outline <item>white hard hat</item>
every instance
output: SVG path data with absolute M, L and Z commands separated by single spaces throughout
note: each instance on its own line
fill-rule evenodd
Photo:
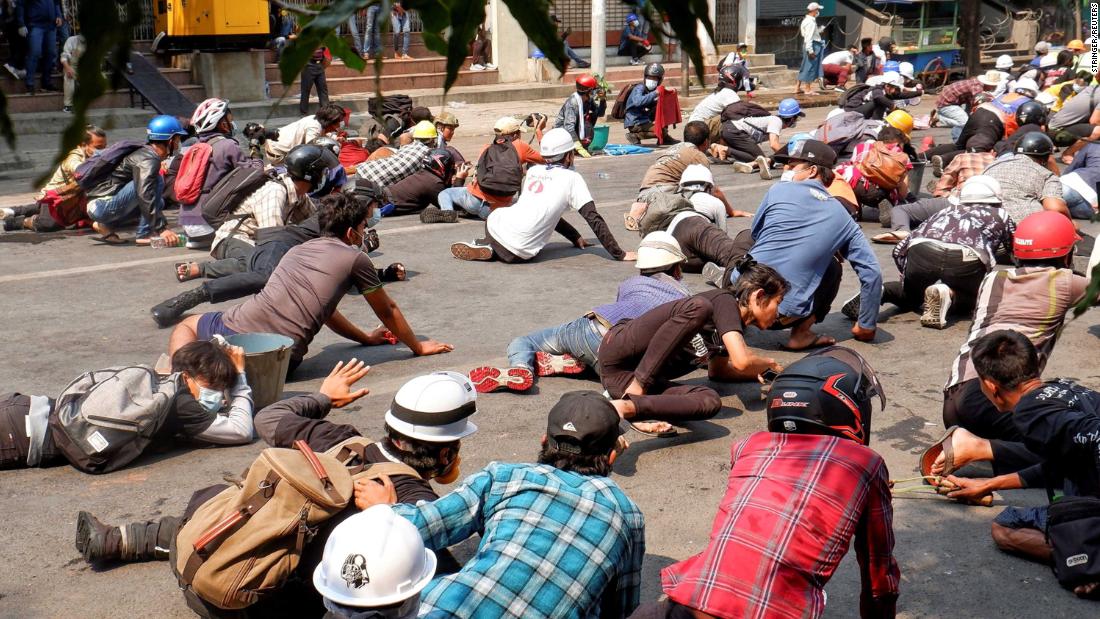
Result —
M 1039 94 L 1039 87 L 1035 80 L 1027 77 L 1022 77 L 1016 81 L 1014 85 L 1014 92 L 1018 93 L 1022 90 L 1027 91 L 1029 95 L 1033 98 Z
M 419 531 L 410 521 L 398 515 L 387 505 L 377 505 L 349 517 L 335 527 L 326 541 L 321 562 L 314 571 L 313 582 L 316 589 L 324 598 L 340 605 L 361 608 L 394 605 L 418 595 L 433 578 L 436 568 L 436 556 L 425 547 Z
M 881 83 L 884 85 L 891 85 L 900 88 L 904 88 L 904 80 L 898 72 L 890 71 L 883 74 Z
M 1001 186 L 998 180 L 992 176 L 976 175 L 966 180 L 961 189 L 958 200 L 959 204 L 998 204 L 1002 203 L 1001 194 Z
M 1013 60 L 1011 56 L 1007 54 L 1002 54 L 996 58 L 995 69 L 1002 70 L 1011 69 L 1014 64 Z
M 654 231 L 644 237 L 637 251 L 636 268 L 643 270 L 665 268 L 686 261 L 686 257 L 682 251 L 681 246 L 671 233 L 664 231 Z
M 512 116 L 504 116 L 497 120 L 494 126 L 494 131 L 501 134 L 510 134 L 518 131 L 522 132 L 524 129 L 522 122 L 518 119 Z
M 1048 55 L 1040 59 L 1040 68 L 1046 68 L 1057 65 L 1057 56 Z
M 431 442 L 448 442 L 461 439 L 477 431 L 477 427 L 467 419 L 477 412 L 475 389 L 467 376 L 452 371 L 441 371 L 415 377 L 404 384 L 397 392 L 385 417 L 385 425 L 410 438 Z
M 685 169 L 680 178 L 679 185 L 682 186 L 698 183 L 705 183 L 714 186 L 714 180 L 711 171 L 708 167 L 701 164 L 691 164 Z
M 899 72 L 902 77 L 910 79 L 915 79 L 915 72 L 914 65 L 909 62 L 902 62 L 899 66 Z
M 190 122 L 196 133 L 204 133 L 215 129 L 218 124 L 225 116 L 229 108 L 229 102 L 225 100 L 217 98 L 208 98 L 199 104 L 196 108 L 190 120 Z
M 544 157 L 554 157 L 562 155 L 574 149 L 574 140 L 564 128 L 555 128 L 545 133 L 540 143 L 540 154 Z

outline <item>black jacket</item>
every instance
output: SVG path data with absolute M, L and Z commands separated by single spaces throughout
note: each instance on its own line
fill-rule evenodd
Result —
M 97 198 L 115 195 L 128 183 L 133 182 L 137 193 L 138 204 L 143 218 L 151 223 L 154 232 L 159 232 L 168 225 L 162 213 L 157 213 L 154 221 L 153 206 L 161 197 L 163 189 L 160 183 L 160 169 L 162 160 L 150 144 L 139 148 L 125 158 L 107 179 L 88 193 L 88 198 Z

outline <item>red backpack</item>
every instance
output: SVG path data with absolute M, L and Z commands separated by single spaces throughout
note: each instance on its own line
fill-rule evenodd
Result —
M 173 186 L 177 203 L 185 206 L 195 205 L 198 201 L 209 170 L 210 162 L 213 152 L 212 143 L 222 136 L 218 136 L 208 142 L 199 142 L 189 147 L 183 155 Z

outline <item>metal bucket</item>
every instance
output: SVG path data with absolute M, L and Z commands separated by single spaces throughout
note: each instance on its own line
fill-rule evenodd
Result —
M 922 186 L 925 170 L 929 164 L 923 161 L 912 161 L 912 168 L 908 173 L 909 191 L 915 196 L 920 197 L 921 192 L 928 193 Z
M 258 411 L 264 407 L 277 401 L 282 393 L 294 343 L 292 339 L 282 335 L 266 333 L 249 333 L 233 335 L 226 338 L 229 344 L 243 348 L 245 353 L 245 366 L 247 381 L 252 391 L 254 411 Z

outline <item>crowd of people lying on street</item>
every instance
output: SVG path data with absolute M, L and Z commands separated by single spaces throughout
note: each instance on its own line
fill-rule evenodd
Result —
M 215 445 L 268 444 L 240 480 L 197 489 L 182 514 L 114 525 L 79 511 L 75 547 L 90 564 L 167 560 L 191 609 L 203 616 L 462 617 L 821 617 L 825 587 L 853 540 L 862 578 L 861 617 L 894 617 L 901 583 L 892 527 L 891 475 L 871 444 L 873 411 L 886 405 L 886 389 L 860 353 L 815 330 L 835 305 L 846 262 L 858 278 L 859 292 L 841 304 L 857 346 L 874 343 L 882 305 L 920 313 L 921 326 L 942 329 L 959 319 L 973 321 L 945 378 L 942 413 L 946 434 L 919 457 L 920 480 L 963 504 L 988 504 L 994 490 L 1045 488 L 1051 505 L 1004 509 L 992 523 L 992 539 L 1002 550 L 1052 565 L 1060 583 L 1082 597 L 1100 597 L 1100 564 L 1091 559 L 1100 523 L 1100 392 L 1044 374 L 1069 311 L 1087 300 L 1093 243 L 1073 221 L 1095 215 L 1100 174 L 1100 75 L 1073 74 L 1051 101 L 1041 67 L 1004 68 L 945 87 L 933 120 L 958 129 L 951 144 L 914 143 L 913 90 L 900 74 L 887 71 L 845 91 L 823 125 L 786 137 L 805 115 L 798 100 L 785 98 L 774 112 L 739 98 L 746 82 L 724 64 L 717 88 L 692 110 L 678 141 L 658 118 L 677 94 L 662 86 L 663 67 L 646 65 L 642 80 L 619 96 L 629 139 L 667 144 L 643 175 L 622 229 L 604 219 L 574 159 L 585 155 L 608 104 L 596 78 L 582 75 L 557 116 L 503 117 L 477 158 L 468 160 L 451 144 L 459 119 L 418 107 L 372 121 L 357 134 L 348 128 L 349 112 L 334 103 L 277 130 L 249 123 L 243 146 L 228 101 L 208 98 L 187 122 L 161 115 L 149 121 L 146 141 L 114 141 L 92 126 L 30 206 L 0 210 L 5 230 L 43 232 L 91 225 L 105 244 L 159 244 L 209 250 L 210 257 L 171 266 L 178 282 L 203 282 L 152 307 L 152 320 L 170 331 L 166 364 L 117 367 L 83 373 L 56 397 L 15 393 L 0 398 L 0 468 L 68 464 L 87 473 L 110 473 L 178 437 Z M 278 334 L 293 340 L 288 375 L 292 377 L 322 327 L 363 346 L 403 343 L 416 356 L 451 352 L 448 343 L 419 337 L 384 284 L 405 279 L 405 265 L 374 266 L 380 219 L 415 212 L 426 225 L 483 219 L 482 237 L 450 246 L 458 261 L 534 262 L 556 232 L 580 249 L 588 242 L 563 216 L 578 211 L 612 261 L 633 261 L 638 271 L 573 321 L 516 335 L 507 346 L 507 365 L 416 375 L 397 391 L 385 414 L 384 436 L 376 441 L 325 417 L 365 395 L 363 361 L 339 362 L 317 390 L 255 409 L 243 350 L 226 340 L 240 334 Z M 705 550 L 661 570 L 661 599 L 641 599 L 644 514 L 610 476 L 631 431 L 667 438 L 692 421 L 715 417 L 724 403 L 715 388 L 675 381 L 703 368 L 709 382 L 758 383 L 767 403 L 767 427 L 732 443 L 728 486 Z M 553 405 L 531 463 L 495 462 L 463 478 L 460 451 L 488 392 L 526 392 L 546 375 L 588 379 Z M 737 210 L 711 172 L 724 163 L 775 181 L 753 213 Z M 786 367 L 753 346 L 751 328 L 787 331 L 785 348 L 806 355 Z M 383 324 L 371 331 L 355 324 L 337 307 L 351 289 L 361 295 Z M 885 277 L 871 243 L 892 243 L 897 275 Z M 480 534 L 473 556 L 461 564 L 447 548 Z M 975 462 L 991 462 L 993 477 L 963 476 L 960 470 Z M 731 236 L 729 217 L 752 217 L 751 227 Z M 226 310 L 188 313 L 204 304 L 240 300 Z M 708 291 L 692 293 L 684 274 L 699 274 Z M 886 230 L 869 238 L 858 223 L 879 221 Z M 923 187 L 918 173 L 928 167 L 937 179 Z M 169 207 L 180 209 L 176 227 L 164 216 Z M 619 241 L 638 232 L 637 251 Z

